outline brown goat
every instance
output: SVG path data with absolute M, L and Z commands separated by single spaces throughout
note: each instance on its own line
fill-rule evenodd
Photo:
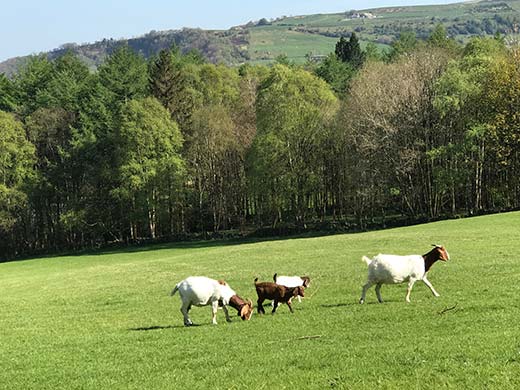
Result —
M 304 297 L 304 288 L 300 286 L 290 288 L 271 282 L 262 282 L 258 283 L 258 278 L 256 278 L 254 282 L 258 297 L 257 303 L 258 305 L 258 313 L 265 313 L 263 306 L 264 299 L 273 300 L 274 304 L 272 314 L 274 314 L 279 303 L 286 303 L 292 314 L 293 310 L 291 304 L 291 298 L 298 296 Z

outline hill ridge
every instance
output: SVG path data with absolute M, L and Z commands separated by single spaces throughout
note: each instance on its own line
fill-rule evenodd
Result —
M 53 50 L 41 53 L 52 59 L 59 57 L 68 50 L 72 50 L 92 68 L 96 67 L 117 47 L 126 44 L 147 58 L 175 44 L 183 51 L 194 49 L 199 50 L 210 62 L 236 65 L 247 62 L 259 63 L 272 61 L 281 53 L 298 62 L 302 62 L 308 54 L 325 55 L 333 51 L 336 41 L 342 36 L 349 36 L 354 30 L 362 42 L 374 42 L 382 49 L 388 45 L 404 31 L 413 31 L 420 38 L 426 38 L 437 23 L 445 24 L 449 35 L 462 42 L 475 35 L 516 34 L 520 31 L 520 0 L 483 0 L 481 1 L 467 1 L 437 5 L 397 6 L 352 10 L 336 13 L 321 13 L 309 15 L 283 16 L 270 20 L 264 19 L 230 27 L 226 30 L 206 30 L 199 28 L 186 27 L 179 29 L 155 30 L 130 38 L 119 39 L 107 38 L 87 44 L 66 43 Z M 29 56 L 9 58 L 0 63 L 0 72 L 12 76 L 19 66 L 25 62 Z M 372 14 L 373 18 L 363 17 L 363 13 Z

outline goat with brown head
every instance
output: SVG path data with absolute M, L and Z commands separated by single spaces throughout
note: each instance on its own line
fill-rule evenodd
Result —
M 303 286 L 291 287 L 287 287 L 271 282 L 262 282 L 258 283 L 258 277 L 255 280 L 255 287 L 258 295 L 257 306 L 258 313 L 265 313 L 263 306 L 264 300 L 273 300 L 274 302 L 272 313 L 273 315 L 275 313 L 278 305 L 278 303 L 286 303 L 292 314 L 293 310 L 291 304 L 291 298 L 298 296 L 304 297 L 304 290 Z

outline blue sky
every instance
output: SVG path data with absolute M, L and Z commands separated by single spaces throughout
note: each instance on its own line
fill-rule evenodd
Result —
M 2 23 L 0 23 L 0 61 L 16 56 L 32 54 L 53 49 L 65 43 L 85 43 L 108 38 L 128 38 L 144 34 L 152 30 L 178 29 L 184 27 L 198 27 L 206 29 L 224 29 L 264 17 L 269 18 L 285 15 L 298 15 L 314 13 L 327 13 L 394 5 L 444 4 L 458 2 L 454 0 L 354 0 L 350 1 L 328 0 L 264 0 L 260 1 L 236 0 L 149 0 L 145 1 L 127 0 L 91 0 L 87 1 L 61 0 L 11 0 L 2 5 Z

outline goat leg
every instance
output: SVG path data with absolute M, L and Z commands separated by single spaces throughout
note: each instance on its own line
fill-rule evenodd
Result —
M 261 299 L 258 299 L 257 304 L 257 309 L 259 314 L 265 314 L 265 311 L 263 307 L 263 301 L 265 300 Z

